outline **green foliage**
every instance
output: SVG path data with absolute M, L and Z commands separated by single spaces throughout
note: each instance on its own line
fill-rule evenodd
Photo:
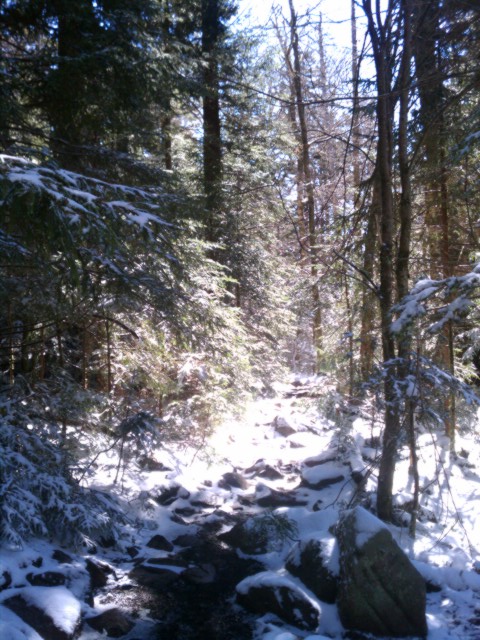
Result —
M 277 550 L 287 543 L 290 543 L 298 539 L 298 531 L 297 524 L 283 513 L 266 510 L 262 515 L 254 517 L 246 523 L 245 531 L 245 535 L 251 538 L 252 545 L 270 551 Z
M 73 481 L 66 463 L 66 451 L 57 444 L 60 439 L 60 426 L 44 410 L 41 414 L 26 398 L 1 402 L 0 407 L 2 418 L 0 428 L 0 540 L 15 548 L 21 547 L 25 540 L 33 536 L 46 536 L 60 543 L 73 546 L 85 545 L 89 547 L 103 536 L 118 535 L 117 526 L 123 519 L 121 511 L 112 499 L 98 492 L 81 487 Z
M 260 50 L 249 36 L 235 34 L 228 21 L 235 15 L 235 2 L 219 2 L 220 36 L 215 54 L 221 76 L 230 79 L 220 81 L 221 118 L 222 202 L 216 246 L 204 241 L 213 234 L 204 225 L 203 151 L 198 112 L 202 100 L 213 88 L 205 85 L 205 59 L 201 35 L 206 26 L 205 3 L 113 0 L 108 2 L 13 0 L 0 6 L 0 34 L 4 55 L 0 63 L 0 152 L 0 322 L 0 396 L 6 405 L 21 393 L 25 404 L 6 430 L 4 480 L 12 490 L 5 500 L 9 526 L 3 535 L 15 544 L 32 533 L 50 536 L 55 529 L 66 539 L 69 527 L 81 536 L 97 537 L 111 526 L 110 515 L 102 515 L 94 493 L 81 489 L 71 478 L 88 477 L 80 462 L 98 455 L 95 433 L 121 449 L 123 459 L 168 439 L 201 443 L 226 411 L 232 412 L 248 395 L 270 390 L 274 379 L 284 376 L 289 356 L 288 344 L 294 320 L 289 295 L 295 283 L 292 264 L 286 266 L 276 247 L 284 215 L 276 200 L 275 152 L 271 152 L 268 128 L 276 119 L 236 81 L 262 83 L 264 64 L 251 63 Z M 61 471 L 49 481 L 45 470 L 60 465 Z M 14 441 L 22 442 L 17 473 Z M 23 499 L 30 505 L 22 520 L 20 506 Z M 44 502 L 51 492 L 51 507 Z M 72 437 L 81 431 L 86 438 Z

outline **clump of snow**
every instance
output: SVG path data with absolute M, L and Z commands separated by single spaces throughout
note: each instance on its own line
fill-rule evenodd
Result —
M 278 508 L 276 512 L 282 513 L 292 520 L 296 523 L 300 539 L 311 537 L 317 535 L 326 535 L 331 527 L 337 523 L 339 514 L 338 508 L 331 506 L 321 510 L 313 512 L 308 507 L 300 507 Z
M 435 585 L 449 588 L 458 591 L 462 591 L 470 589 L 480 594 L 480 575 L 474 570 L 458 569 L 454 567 L 450 566 L 440 568 L 424 562 L 414 561 L 414 565 L 424 578 L 427 581 Z
M 332 575 L 338 575 L 340 571 L 339 556 L 339 548 L 338 543 L 335 537 L 331 535 L 327 535 L 321 533 L 314 535 L 310 535 L 302 539 L 299 545 L 295 547 L 293 552 L 289 555 L 289 562 L 298 568 L 301 563 L 301 555 L 308 543 L 314 541 L 318 543 L 324 566 L 329 570 Z
M 297 583 L 283 575 L 270 571 L 265 571 L 246 578 L 239 583 L 236 587 L 237 592 L 241 594 L 247 594 L 250 589 L 258 587 L 269 587 L 275 590 L 284 587 L 298 594 L 299 599 L 307 600 L 316 611 L 321 612 L 321 607 L 319 601 L 311 597 L 307 589 L 300 588 Z
M 343 467 L 337 462 L 329 462 L 322 464 L 304 468 L 302 472 L 302 476 L 307 483 L 315 485 L 323 481 L 325 481 L 335 477 L 345 476 L 345 467 Z
M 81 604 L 73 595 L 70 590 L 64 587 L 25 587 L 20 593 L 26 602 L 44 611 L 53 621 L 55 626 L 69 634 L 72 634 L 78 624 L 81 612 Z
M 368 511 L 362 507 L 356 507 L 354 511 L 355 515 L 355 521 L 357 534 L 356 537 L 356 544 L 358 548 L 363 547 L 370 538 L 380 531 L 388 528 L 384 523 Z
M 335 537 L 331 536 L 329 538 L 325 537 L 319 538 L 321 542 L 322 557 L 323 557 L 325 561 L 325 565 L 328 569 L 333 575 L 338 575 L 340 571 L 339 552 L 339 548 L 338 543 Z

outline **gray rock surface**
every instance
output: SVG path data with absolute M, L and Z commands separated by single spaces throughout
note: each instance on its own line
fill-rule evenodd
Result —
M 86 621 L 92 628 L 101 633 L 107 632 L 106 633 L 108 637 L 118 638 L 124 636 L 133 628 L 134 624 L 133 622 L 129 620 L 121 610 L 117 608 L 112 608 L 95 617 L 89 618 Z
M 340 571 L 339 588 L 337 604 L 341 621 L 346 628 L 384 636 L 399 637 L 427 637 L 427 628 L 425 612 L 426 604 L 426 591 L 424 579 L 411 563 L 382 522 L 360 506 L 345 513 L 336 529 L 340 552 Z
M 281 416 L 276 416 L 273 422 L 275 430 L 275 432 L 284 437 L 288 437 L 296 433 L 297 429 L 293 427 L 290 423 L 285 417 Z
M 161 534 L 156 534 L 147 542 L 146 546 L 153 549 L 159 550 L 163 550 L 168 552 L 173 550 L 173 544 L 169 541 Z
M 307 540 L 302 540 L 294 545 L 286 559 L 286 567 L 291 574 L 297 577 L 321 600 L 332 605 L 336 599 L 338 587 L 338 568 L 336 555 L 338 551 L 335 539 L 331 536 L 323 538 L 311 538 Z

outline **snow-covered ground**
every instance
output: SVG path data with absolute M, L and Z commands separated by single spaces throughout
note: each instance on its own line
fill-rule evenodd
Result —
M 295 489 L 303 477 L 312 486 L 334 476 L 344 478 L 320 489 L 301 488 L 304 506 L 281 506 L 274 511 L 295 523 L 296 534 L 299 539 L 325 532 L 337 520 L 340 512 L 359 500 L 368 507 L 375 504 L 376 472 L 374 462 L 381 423 L 366 415 L 346 415 L 341 406 L 329 410 L 335 421 L 322 417 L 315 407 L 315 401 L 280 395 L 276 398 L 258 400 L 250 405 L 242 419 L 230 419 L 218 429 L 201 450 L 167 444 L 156 451 L 155 458 L 166 470 L 144 471 L 133 463 L 125 465 L 120 482 L 114 483 L 119 453 L 113 449 L 98 458 L 92 485 L 117 495 L 129 516 L 129 524 L 125 525 L 125 547 L 134 542 L 143 558 L 160 555 L 144 545 L 156 533 L 170 541 L 185 533 L 185 527 L 172 519 L 172 504 L 162 505 L 152 499 L 153 493 L 176 486 L 182 487 L 175 500 L 175 508 L 189 507 L 195 499 L 205 505 L 200 514 L 184 517 L 193 533 L 209 518 L 214 521 L 218 512 L 236 514 L 243 498 L 268 495 L 271 490 L 283 491 Z M 480 637 L 480 440 L 473 428 L 471 433 L 458 434 L 456 447 L 460 455 L 453 460 L 444 437 L 426 431 L 419 433 L 421 509 L 415 540 L 408 535 L 408 512 L 399 508 L 412 500 L 413 481 L 408 472 L 409 458 L 407 449 L 400 451 L 395 480 L 396 503 L 404 519 L 404 526 L 388 526 L 394 537 L 427 581 L 438 589 L 427 594 L 428 640 L 474 640 Z M 59 628 L 70 630 L 80 607 L 86 617 L 102 612 L 106 607 L 100 596 L 87 606 L 84 601 L 88 580 L 82 563 L 87 556 L 73 552 L 65 586 L 33 587 L 25 580 L 36 558 L 43 557 L 42 571 L 58 571 L 58 563 L 49 560 L 56 545 L 35 539 L 21 551 L 2 551 L 0 574 L 12 576 L 12 584 L 0 592 L 0 635 L 3 640 L 38 640 L 38 634 L 1 603 L 20 591 L 40 608 L 52 614 Z M 345 638 L 335 605 L 318 604 L 322 612 L 320 626 L 314 634 L 290 627 L 270 614 L 258 617 L 255 638 L 266 640 Z M 276 573 L 280 584 L 285 578 L 284 562 L 293 542 L 287 539 L 257 557 L 270 573 Z M 128 582 L 131 565 L 117 549 L 103 549 L 97 555 L 114 567 L 116 573 L 109 580 L 119 584 Z M 246 488 L 233 488 L 222 483 L 223 473 L 241 472 L 246 481 Z M 254 469 L 269 467 L 279 471 L 278 479 L 259 478 Z M 148 626 L 149 616 L 148 610 L 127 637 L 142 637 L 142 623 Z M 368 476 L 361 494 L 351 475 L 354 470 Z M 84 625 L 80 640 L 92 640 L 103 636 Z M 324 458 L 326 464 L 309 466 L 305 461 Z M 253 500 L 251 512 L 263 510 Z M 291 427 L 289 436 L 286 430 L 278 429 L 281 425 Z

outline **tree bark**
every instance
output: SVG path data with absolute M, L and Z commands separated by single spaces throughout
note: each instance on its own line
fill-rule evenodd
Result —
M 371 377 L 373 372 L 375 348 L 374 324 L 377 313 L 378 298 L 370 288 L 364 287 L 362 294 L 361 327 L 360 332 L 360 373 L 362 381 L 366 381 Z M 380 187 L 378 175 L 378 171 L 374 170 L 372 196 L 368 214 L 367 226 L 364 237 L 363 272 L 373 281 L 375 258 L 377 251 L 378 221 L 380 217 Z
M 205 229 L 207 241 L 216 242 L 220 239 L 219 217 L 221 206 L 222 165 L 222 152 L 218 69 L 217 52 L 220 36 L 220 17 L 219 0 L 202 0 L 202 53 L 205 66 L 204 70 L 203 119 L 203 162 L 205 205 Z
M 49 100 L 49 115 L 53 130 L 52 141 L 52 148 L 57 159 L 62 167 L 75 171 L 82 171 L 84 147 L 87 142 L 82 135 L 78 114 L 79 110 L 78 106 L 82 88 L 78 81 L 76 66 L 80 61 L 84 53 L 83 48 L 88 37 L 92 37 L 92 27 L 96 22 L 92 3 L 86 0 L 79 0 L 73 9 L 70 0 L 54 0 L 52 4 L 57 18 L 57 51 L 58 59 L 57 68 L 52 76 L 55 87 L 54 98 Z
M 111 337 L 110 322 L 107 317 L 105 320 L 105 325 L 107 349 L 107 393 L 111 395 L 112 387 L 113 387 L 112 382 L 113 378 L 112 377 L 112 371 L 111 348 Z
M 290 25 L 291 43 L 293 54 L 293 79 L 301 145 L 301 157 L 303 169 L 306 198 L 306 207 L 308 223 L 308 249 L 309 249 L 313 323 L 312 324 L 312 334 L 316 371 L 320 371 L 322 360 L 322 314 L 319 287 L 319 262 L 315 213 L 315 203 L 314 188 L 309 148 L 308 133 L 303 95 L 301 66 L 297 25 L 297 18 L 293 3 L 293 0 L 289 0 L 290 14 Z
M 404 298 L 409 293 L 409 268 L 411 244 L 412 212 L 411 164 L 409 156 L 408 133 L 408 120 L 410 89 L 411 85 L 410 70 L 412 58 L 412 15 L 411 0 L 403 0 L 402 4 L 403 22 L 403 49 L 399 77 L 399 90 L 400 94 L 398 136 L 398 156 L 401 190 L 399 212 L 399 231 L 398 252 L 396 268 L 396 276 L 398 299 Z M 415 398 L 407 395 L 404 399 L 405 422 L 410 451 L 410 472 L 413 478 L 414 489 L 409 533 L 411 537 L 415 537 L 419 498 L 419 477 L 414 414 L 415 410 Z M 398 369 L 399 379 L 404 380 L 411 371 L 412 361 L 411 349 L 412 338 L 411 333 L 407 332 L 399 336 L 398 345 L 399 364 Z M 417 380 L 419 372 L 414 372 Z
M 353 97 L 352 112 L 352 134 L 353 150 L 352 154 L 353 172 L 353 178 L 354 188 L 356 193 L 355 198 L 356 203 L 358 196 L 358 190 L 360 183 L 360 174 L 359 149 L 360 145 L 359 126 L 359 105 L 358 94 L 359 88 L 358 84 L 359 80 L 358 73 L 359 69 L 357 32 L 355 6 L 355 0 L 351 0 L 351 33 L 352 55 L 352 93 Z
M 448 172 L 446 166 L 446 127 L 444 115 L 445 92 L 443 71 L 440 65 L 438 50 L 438 41 L 441 30 L 441 6 L 439 0 L 432 0 L 427 7 L 415 4 L 415 14 L 418 26 L 417 36 L 414 41 L 414 51 L 417 81 L 420 100 L 420 120 L 422 127 L 422 144 L 424 151 L 426 175 L 425 220 L 427 231 L 428 255 L 430 276 L 434 279 L 450 277 L 453 273 L 453 259 L 450 238 L 450 225 L 448 183 Z M 442 367 L 454 375 L 453 330 L 449 322 L 438 337 L 437 356 Z M 455 428 L 455 398 L 452 392 L 446 396 L 444 404 L 445 420 L 445 430 L 450 439 L 452 451 L 454 450 Z
M 296 217 L 297 235 L 299 243 L 300 257 L 301 264 L 308 261 L 307 249 L 308 237 L 305 221 L 305 212 L 304 202 L 305 198 L 303 160 L 301 139 L 298 122 L 298 117 L 296 107 L 296 94 L 294 84 L 294 71 L 292 62 L 290 49 L 287 44 L 280 31 L 279 25 L 275 22 L 274 24 L 278 40 L 283 54 L 288 76 L 288 82 L 290 95 L 290 99 L 287 112 L 292 131 L 296 144 L 296 167 L 295 176 L 296 198 Z
M 392 164 L 393 114 L 391 91 L 392 87 L 390 62 L 392 51 L 392 37 L 388 22 L 391 17 L 392 5 L 393 0 L 389 4 L 384 22 L 378 4 L 375 18 L 372 9 L 371 0 L 363 0 L 363 7 L 368 23 L 368 30 L 372 45 L 376 74 L 376 86 L 377 94 L 376 109 L 378 128 L 377 153 L 377 167 L 380 184 L 379 194 L 380 214 L 380 305 L 383 360 L 386 368 L 384 385 L 385 407 L 385 423 L 382 454 L 379 469 L 377 499 L 377 512 L 380 519 L 392 520 L 392 490 L 398 439 L 400 431 L 400 422 L 395 385 L 395 372 L 392 364 L 396 355 L 394 338 L 390 330 L 391 314 L 394 292 L 394 206 L 393 197 Z

